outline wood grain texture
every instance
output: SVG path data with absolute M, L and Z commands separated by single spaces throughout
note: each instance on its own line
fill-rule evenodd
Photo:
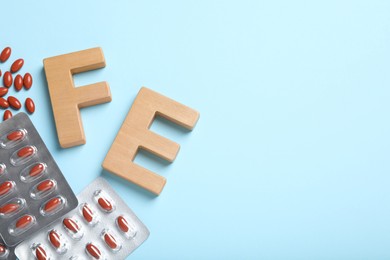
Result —
M 155 155 L 171 162 L 175 159 L 180 147 L 177 143 L 150 131 L 149 129 L 156 115 L 163 117 L 187 129 L 192 130 L 199 118 L 199 113 L 192 109 L 147 88 L 143 87 L 139 92 L 111 147 L 102 165 L 104 169 L 138 185 L 155 194 L 160 194 L 166 182 L 165 178 L 153 172 L 138 165 L 133 162 L 138 150 L 143 149 Z
M 105 67 L 105 60 L 101 47 L 94 48 L 57 56 L 48 58 L 43 60 L 54 116 L 60 146 L 64 148 L 72 147 L 78 145 L 85 144 L 86 140 L 79 109 L 84 107 L 91 106 L 111 101 L 111 95 L 109 86 L 107 82 L 101 82 L 75 88 L 73 80 L 73 74 L 79 73 Z

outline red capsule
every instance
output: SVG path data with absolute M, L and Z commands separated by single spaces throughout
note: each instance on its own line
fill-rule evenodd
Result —
M 6 245 L 0 244 L 0 257 L 3 257 L 7 251 L 7 248 L 4 246 Z
M 2 74 L 1 68 L 0 71 L 0 78 Z
M 7 182 L 2 182 L 4 183 L 0 184 L 0 196 L 2 196 L 8 193 L 13 187 L 13 183 L 9 181 L 5 181 Z
M 125 233 L 129 231 L 129 225 L 127 221 L 123 216 L 119 216 L 117 219 L 117 223 L 120 229 L 121 230 Z
M 66 218 L 63 220 L 63 224 L 66 228 L 74 233 L 77 233 L 80 229 L 80 228 L 76 222 L 72 219 L 68 218 Z
M 3 117 L 3 121 L 7 120 L 11 118 L 12 118 L 12 112 L 8 110 L 7 109 L 4 113 Z
M 45 167 L 43 163 L 39 163 L 35 165 L 30 169 L 29 174 L 30 177 L 34 177 L 40 174 L 44 171 Z
M 34 148 L 30 146 L 27 146 L 21 149 L 17 152 L 18 157 L 28 157 L 32 155 L 33 153 L 34 155 Z
M 34 218 L 30 215 L 25 215 L 23 216 L 17 220 L 16 224 L 16 228 L 20 228 L 18 229 L 24 228 L 31 224 L 33 222 Z
M 31 114 L 34 113 L 35 109 L 35 105 L 32 99 L 31 98 L 27 98 L 25 101 L 25 107 L 27 111 Z
M 62 199 L 58 197 L 56 197 L 52 199 L 47 202 L 44 207 L 44 211 L 47 213 L 49 213 L 53 211 L 62 204 Z
M 60 237 L 59 235 L 55 230 L 51 230 L 49 234 L 49 238 L 50 242 L 53 246 L 54 247 L 58 249 L 59 247 L 60 249 L 61 243 Z
M 42 182 L 37 185 L 37 190 L 41 192 L 44 192 L 52 189 L 55 185 L 54 181 L 50 180 L 46 180 Z
M 35 251 L 35 253 L 37 260 L 47 260 L 47 254 L 43 247 L 39 246 L 38 246 Z
M 0 98 L 0 107 L 5 109 L 9 107 L 9 103 L 8 102 L 5 98 L 1 97 Z
M 115 249 L 119 246 L 118 245 L 114 236 L 108 233 L 107 232 L 104 236 L 104 240 L 109 247 L 113 249 Z
M 92 222 L 93 218 L 93 213 L 91 209 L 90 209 L 88 205 L 84 205 L 82 211 L 83 216 L 85 220 L 89 223 Z
M 10 203 L 5 205 L 1 207 L 0 208 L 0 214 L 2 214 L 6 215 L 14 212 L 18 210 L 20 206 L 19 204 L 15 203 Z
M 11 54 L 11 48 L 9 47 L 5 47 L 7 48 L 4 48 L 0 55 L 0 62 L 5 63 L 3 62 L 7 61 Z
M 20 70 L 22 67 L 24 63 L 24 60 L 22 59 L 18 59 L 14 61 L 11 67 L 10 71 L 13 73 L 14 73 Z
M 30 89 L 32 85 L 33 81 L 32 77 L 30 73 L 26 73 L 23 78 L 23 84 L 26 90 Z
M 113 210 L 113 209 L 112 205 L 110 201 L 102 197 L 101 196 L 98 200 L 98 202 L 101 208 L 104 210 L 109 212 Z
M 14 131 L 7 135 L 7 139 L 10 141 L 17 141 L 23 138 L 24 136 L 24 132 L 20 130 L 15 130 L 17 131 Z
M 94 245 L 91 243 L 90 243 L 86 245 L 86 249 L 89 254 L 94 258 L 96 259 L 100 259 L 101 255 L 101 253 L 99 249 Z
M 15 97 L 13 96 L 9 96 L 7 100 L 10 106 L 15 109 L 18 110 L 21 108 L 21 104 L 19 100 Z
M 12 85 L 13 81 L 13 79 L 12 74 L 8 71 L 7 70 L 4 74 L 3 78 L 3 82 L 4 86 L 8 88 Z
M 0 97 L 1 97 L 5 96 L 8 92 L 8 88 L 4 87 L 0 87 Z
M 19 74 L 15 77 L 14 82 L 14 86 L 16 91 L 20 91 L 23 87 L 23 79 L 21 75 Z

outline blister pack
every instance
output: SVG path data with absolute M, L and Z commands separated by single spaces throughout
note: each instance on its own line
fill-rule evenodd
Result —
M 38 133 L 27 115 L 22 112 L 12 118 L 7 120 L 0 124 L 0 233 L 6 245 L 13 246 L 17 244 L 37 231 L 53 222 L 78 206 L 78 202 L 76 197 Z
M 14 251 L 15 248 L 13 247 L 8 247 L 7 244 L 6 246 L 4 242 L 0 237 L 0 260 L 16 260 L 16 257 Z
M 124 259 L 129 255 L 147 239 L 149 235 L 149 231 L 125 203 L 114 191 L 104 179 L 99 177 L 77 196 L 80 202 L 77 208 L 53 224 L 42 230 L 32 237 L 18 245 L 16 249 L 16 254 L 18 258 L 22 260 L 33 259 L 41 260 L 56 259 L 70 259 L 74 260 L 91 259 Z

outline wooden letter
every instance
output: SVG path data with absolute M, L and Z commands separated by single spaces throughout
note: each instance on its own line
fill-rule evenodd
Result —
M 178 144 L 157 134 L 150 131 L 149 129 L 156 115 L 163 117 L 187 129 L 192 130 L 196 123 L 200 114 L 196 111 L 149 89 L 143 87 L 139 92 L 111 147 L 102 165 L 104 169 L 117 175 L 142 187 L 157 195 L 160 194 L 166 182 L 165 178 L 133 163 L 133 161 L 137 153 L 138 149 L 143 149 L 166 160 L 171 162 L 175 159 L 180 147 Z
M 87 143 L 86 141 L 79 109 L 85 107 L 91 106 L 111 101 L 111 94 L 107 82 L 101 82 L 77 88 L 75 88 L 72 75 L 74 74 L 105 67 L 105 59 L 101 48 L 94 48 L 85 50 L 53 57 L 47 58 L 43 61 L 51 100 L 58 137 L 61 147 L 66 148 Z

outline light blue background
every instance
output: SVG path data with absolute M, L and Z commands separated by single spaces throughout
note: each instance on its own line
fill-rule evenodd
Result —
M 77 193 L 102 173 L 151 231 L 150 239 L 132 255 L 132 259 L 390 259 L 390 253 L 390 122 L 390 1 L 195 1 L 47 1 L 7 1 L 2 3 L 0 48 L 10 45 L 13 49 L 12 59 L 25 58 L 24 71 L 30 71 L 34 77 L 34 87 L 28 92 L 19 93 L 18 97 L 32 96 L 36 100 L 37 110 L 32 119 L 69 182 Z M 159 120 L 151 129 L 181 144 L 181 150 L 175 162 L 169 165 L 144 154 L 137 157 L 136 162 L 168 178 L 167 184 L 162 194 L 156 197 L 103 171 L 101 164 L 135 97 L 141 86 L 145 86 L 198 110 L 202 116 L 193 132 L 188 132 Z M 86 145 L 69 149 L 59 149 L 42 63 L 43 58 L 88 48 L 102 46 L 107 62 L 107 68 L 78 75 L 74 80 L 80 85 L 106 80 L 110 83 L 113 99 L 111 103 L 83 109 L 82 115 L 87 141 Z M 9 62 L 0 66 L 3 71 L 10 66 Z

